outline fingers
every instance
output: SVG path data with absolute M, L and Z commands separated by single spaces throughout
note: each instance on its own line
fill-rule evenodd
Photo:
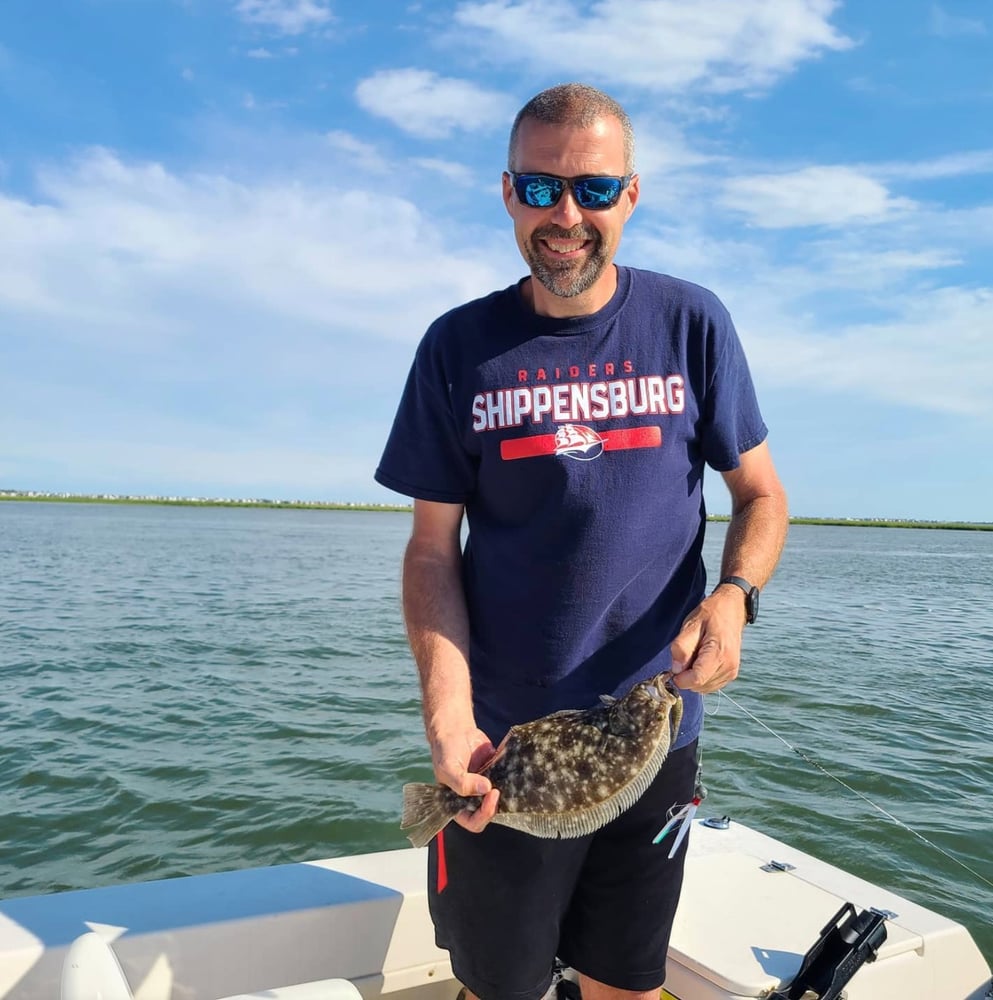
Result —
M 674 677 L 674 682 L 677 687 L 703 694 L 713 693 L 732 681 L 737 677 L 739 669 L 739 657 L 723 647 L 716 639 L 702 641 L 690 664 Z
M 436 755 L 435 774 L 437 780 L 464 798 L 479 798 L 478 803 L 474 802 L 455 817 L 457 823 L 472 832 L 481 832 L 495 815 L 499 793 L 484 774 L 477 773 L 477 769 L 486 766 L 493 758 L 495 750 L 491 742 L 480 729 L 447 741 L 438 740 L 434 745 Z
M 715 635 L 703 639 L 691 659 L 678 670 L 673 666 L 673 682 L 677 687 L 687 691 L 695 691 L 700 694 L 710 694 L 731 683 L 738 675 L 738 670 L 741 653 L 738 646 L 730 647 L 719 641 Z
M 442 760 L 436 767 L 436 776 L 439 782 L 448 786 L 459 795 L 468 798 L 480 797 L 478 804 L 474 803 L 454 817 L 456 823 L 468 830 L 477 833 L 482 831 L 492 819 L 496 812 L 500 792 L 493 788 L 489 779 L 483 775 L 468 771 L 458 764 L 447 768 Z
M 455 821 L 462 827 L 471 832 L 478 833 L 482 831 L 492 819 L 496 812 L 499 795 L 499 790 L 491 789 L 483 797 L 478 807 L 474 810 L 464 810 L 455 816 Z
M 437 745 L 439 756 L 435 766 L 436 778 L 461 796 L 468 798 L 480 798 L 454 817 L 457 823 L 472 832 L 481 832 L 492 819 L 496 812 L 499 795 L 498 790 L 494 789 L 489 778 L 475 770 L 486 765 L 494 757 L 495 749 L 483 732 L 476 730 L 468 739 L 453 741 L 454 753 L 444 753 L 448 746 Z
M 741 635 L 744 622 L 738 620 L 738 609 L 732 615 L 728 609 L 733 606 L 708 598 L 687 617 L 680 631 L 670 646 L 672 661 L 673 682 L 679 688 L 705 694 L 715 692 L 738 677 L 741 652 Z
M 733 675 L 716 675 L 705 681 L 696 676 L 696 671 L 692 669 L 674 678 L 675 685 L 681 689 L 693 691 L 704 695 L 716 692 L 735 679 Z
M 697 619 L 692 617 L 687 619 L 679 633 L 670 646 L 672 661 L 672 673 L 677 677 L 690 667 L 700 639 L 700 627 Z
M 490 780 L 484 776 L 467 770 L 464 762 L 442 760 L 436 765 L 435 772 L 437 780 L 441 783 L 446 785 L 461 796 L 482 796 L 488 793 L 492 787 Z
M 458 794 L 464 796 L 483 796 L 493 787 L 488 778 L 476 772 L 493 758 L 494 747 L 485 734 L 478 730 L 468 733 L 459 733 L 453 738 L 437 739 L 432 746 L 435 776 L 439 783 L 446 785 Z
M 463 775 L 462 784 L 462 790 L 460 794 L 468 796 L 484 796 L 489 793 L 492 788 L 492 784 L 489 779 L 482 775 L 476 774 L 472 772 L 467 772 Z

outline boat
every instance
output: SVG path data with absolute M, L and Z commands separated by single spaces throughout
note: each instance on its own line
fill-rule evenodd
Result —
M 435 946 L 425 891 L 426 849 L 407 849 L 0 900 L 0 1000 L 375 1000 L 456 1000 L 459 990 L 446 953 Z M 724 817 L 693 820 L 682 896 L 672 936 L 663 1000 L 812 1000 L 992 1000 L 991 970 L 965 926 L 744 825 Z M 576 978 L 568 968 L 561 973 L 566 982 Z

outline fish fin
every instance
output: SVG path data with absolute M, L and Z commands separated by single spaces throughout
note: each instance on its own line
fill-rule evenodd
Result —
M 401 829 L 407 832 L 407 836 L 414 847 L 425 847 L 436 834 L 448 824 L 455 814 L 447 800 L 443 786 L 424 783 L 408 783 L 403 786 L 403 803 L 401 823 Z
M 613 696 L 605 694 L 601 694 L 599 697 L 600 701 L 603 705 L 608 706 L 613 705 L 618 699 Z
M 541 838 L 553 839 L 581 837 L 595 832 L 620 814 L 621 808 L 615 798 L 600 803 L 597 807 L 572 813 L 499 813 L 494 817 L 493 821 Z
M 637 799 L 638 795 L 633 793 L 632 786 L 590 808 L 564 813 L 536 813 L 532 812 L 496 814 L 494 821 L 542 838 L 574 838 L 592 834 L 617 817 Z

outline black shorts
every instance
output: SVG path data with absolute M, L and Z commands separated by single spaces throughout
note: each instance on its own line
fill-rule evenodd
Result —
M 474 834 L 451 822 L 430 844 L 428 872 L 429 901 L 438 946 L 449 951 L 455 977 L 482 1000 L 539 1000 L 551 985 L 555 957 L 585 975 L 616 988 L 645 992 L 660 987 L 665 977 L 665 963 L 670 933 L 682 882 L 686 839 L 672 861 L 668 859 L 673 835 L 658 845 L 652 843 L 673 807 L 688 804 L 694 796 L 697 774 L 697 742 L 671 753 L 653 784 L 631 808 L 591 836 L 556 840 L 540 838 L 492 822 L 481 834 Z

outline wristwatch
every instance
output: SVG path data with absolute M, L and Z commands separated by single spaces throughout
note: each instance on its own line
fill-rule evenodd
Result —
M 720 579 L 718 585 L 729 584 L 739 587 L 745 594 L 746 621 L 750 624 L 754 623 L 757 619 L 759 607 L 759 589 L 740 576 L 727 576 Z

